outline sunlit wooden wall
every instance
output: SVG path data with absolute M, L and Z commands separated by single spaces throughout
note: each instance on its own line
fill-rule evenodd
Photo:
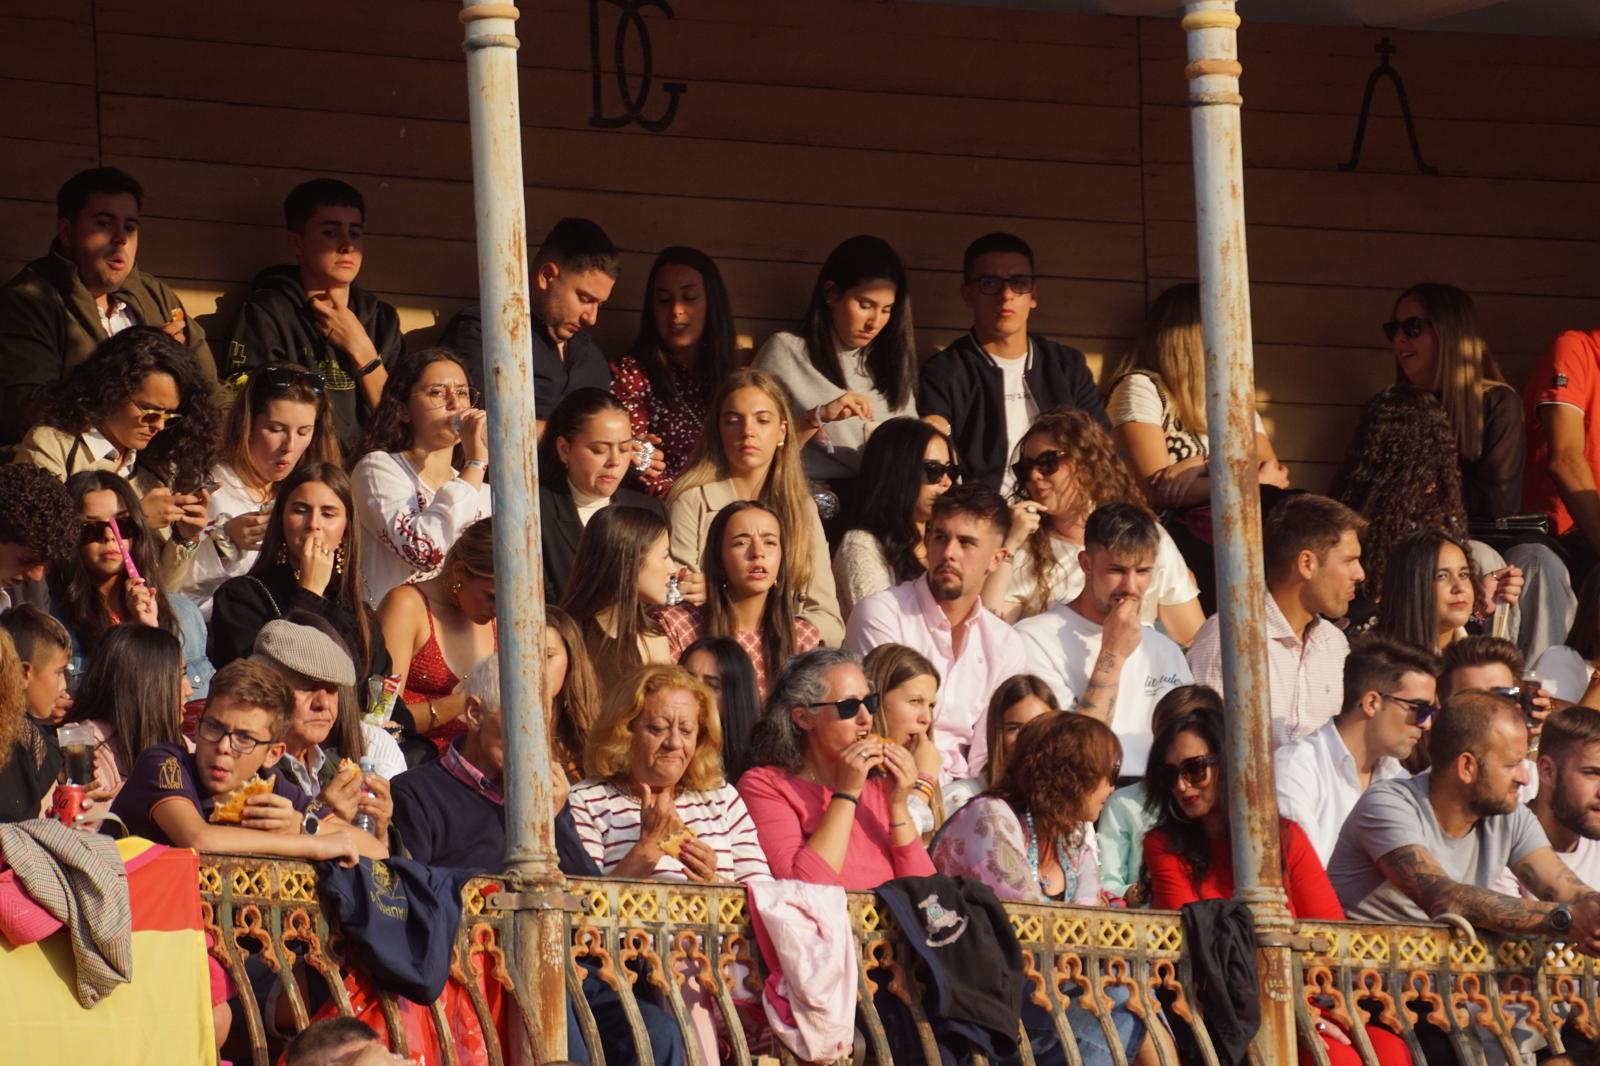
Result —
M 653 253 L 666 243 L 696 244 L 722 263 L 748 344 L 800 315 L 818 264 L 840 238 L 868 231 L 890 239 L 910 266 L 919 345 L 931 353 L 966 326 L 957 290 L 963 245 L 992 228 L 1014 229 L 1034 243 L 1043 279 L 1035 327 L 1111 361 L 1126 349 L 1146 299 L 1193 272 L 1193 205 L 1181 35 L 1175 22 L 858 0 L 673 0 L 674 17 L 642 7 L 655 78 L 640 113 L 658 118 L 672 81 L 688 84 L 666 131 L 595 127 L 589 0 L 539 0 L 522 4 L 522 108 L 530 226 L 535 236 L 565 213 L 597 218 L 626 252 L 623 277 L 598 329 L 608 351 L 625 343 L 636 327 L 644 276 Z M 130 169 L 148 188 L 140 263 L 175 282 L 212 332 L 223 332 L 242 281 L 284 255 L 281 195 L 306 176 L 338 174 L 365 191 L 370 235 L 364 283 L 400 306 L 417 342 L 475 292 L 470 166 L 459 5 L 441 0 L 278 0 L 264 5 L 192 0 L 0 2 L 0 272 L 43 253 L 53 228 L 53 193 L 66 174 L 99 161 Z M 1391 82 L 1379 83 L 1359 169 L 1343 173 L 1380 30 L 1246 24 L 1243 34 L 1247 208 L 1261 412 L 1302 483 L 1324 485 L 1342 453 L 1360 402 L 1393 377 L 1380 329 L 1398 289 L 1415 280 L 1451 280 L 1478 296 L 1492 343 L 1520 385 L 1532 357 L 1556 330 L 1600 324 L 1600 41 L 1391 33 L 1431 176 L 1417 173 Z M 611 64 L 619 2 L 597 0 L 604 115 L 625 115 Z M 644 58 L 638 32 L 628 36 L 626 70 L 636 87 Z

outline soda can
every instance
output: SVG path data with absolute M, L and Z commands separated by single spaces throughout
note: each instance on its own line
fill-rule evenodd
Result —
M 84 810 L 85 790 L 81 784 L 64 784 L 57 787 L 53 797 L 50 814 L 68 827 L 72 827 Z

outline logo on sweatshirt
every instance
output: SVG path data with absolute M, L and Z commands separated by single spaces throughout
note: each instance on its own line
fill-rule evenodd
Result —
M 966 917 L 945 909 L 935 895 L 931 894 L 917 905 L 919 910 L 924 912 L 925 933 L 927 942 L 930 947 L 943 947 L 955 942 L 964 934 L 968 921 Z

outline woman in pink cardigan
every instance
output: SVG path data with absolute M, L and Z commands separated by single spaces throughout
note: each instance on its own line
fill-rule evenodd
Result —
M 751 736 L 753 765 L 737 783 L 775 878 L 840 885 L 847 890 L 870 890 L 899 876 L 930 876 L 936 872 L 907 809 L 907 800 L 918 775 L 909 751 L 872 734 L 872 717 L 878 701 L 853 654 L 822 647 L 789 660 L 775 681 L 762 718 Z

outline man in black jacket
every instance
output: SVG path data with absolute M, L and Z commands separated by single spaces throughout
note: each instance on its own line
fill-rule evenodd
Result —
M 1040 412 L 1063 406 L 1087 410 L 1110 429 L 1092 374 L 1081 351 L 1028 332 L 1029 313 L 1038 305 L 1032 248 L 1017 235 L 993 232 L 974 241 L 964 252 L 962 298 L 973 313 L 973 330 L 930 359 L 921 371 L 917 402 L 919 412 L 948 432 L 969 476 L 1008 494 L 1013 482 L 1007 465 L 1031 422 Z
M 395 308 L 354 284 L 364 260 L 364 201 L 358 189 L 336 179 L 320 178 L 297 185 L 284 200 L 285 221 L 294 264 L 274 266 L 259 273 L 233 327 L 224 373 L 227 378 L 271 362 L 299 363 L 323 377 L 341 443 L 350 454 L 378 401 L 387 378 L 386 364 L 401 355 L 403 344 Z

